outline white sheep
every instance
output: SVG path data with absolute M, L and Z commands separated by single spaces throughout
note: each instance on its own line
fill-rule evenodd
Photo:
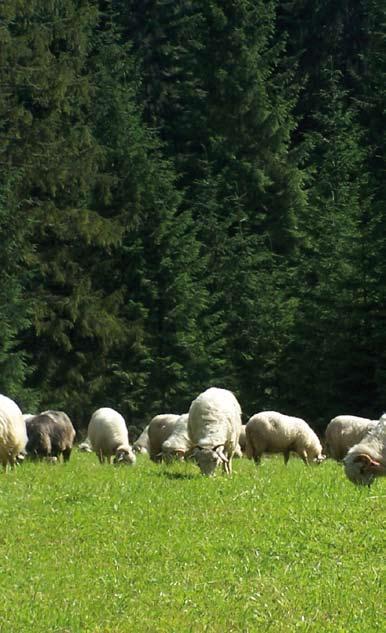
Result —
M 6 396 L 0 394 L 0 460 L 6 473 L 10 465 L 11 468 L 16 465 L 18 455 L 24 454 L 27 441 L 26 427 L 21 410 L 15 402 Z
M 355 484 L 360 485 L 370 485 L 375 478 L 381 476 L 386 476 L 386 414 L 384 414 L 377 423 L 359 443 L 351 447 L 343 461 L 345 473 L 349 480 Z
M 311 460 L 318 463 L 325 458 L 322 454 L 322 446 L 317 436 L 311 428 L 303 419 L 286 415 L 273 411 L 263 411 L 252 416 L 246 426 L 246 454 L 248 458 L 254 460 L 258 464 L 263 453 L 283 453 L 286 465 L 291 452 L 296 452 L 307 465 Z
M 148 434 L 149 424 L 145 426 L 145 427 L 133 444 L 133 450 L 138 453 L 148 454 L 149 452 L 149 438 Z
M 189 452 L 193 447 L 189 436 L 187 427 L 188 423 L 188 414 L 183 414 L 176 420 L 174 429 L 170 435 L 162 444 L 162 457 L 167 463 L 175 459 L 181 461 L 189 454 Z
M 202 473 L 209 476 L 213 474 L 217 466 L 222 463 L 224 472 L 228 474 L 232 473 L 232 458 L 237 446 L 241 427 L 241 408 L 234 394 L 229 390 L 212 387 L 200 394 L 190 405 L 188 420 L 188 433 L 194 448 L 192 455 L 196 460 Z
M 106 458 L 108 463 L 111 463 L 111 459 L 114 455 L 114 463 L 120 463 L 135 464 L 136 458 L 129 443 L 128 430 L 123 416 L 113 409 L 106 407 L 98 409 L 93 413 L 89 423 L 87 436 L 91 444 L 93 450 L 98 456 L 100 463 L 103 463 Z
M 176 423 L 180 416 L 177 414 L 169 414 L 159 414 L 153 417 L 148 426 L 149 454 L 150 459 L 155 462 L 160 462 L 162 459 L 162 445 L 165 440 L 167 440 L 173 431 Z
M 364 436 L 376 425 L 378 421 L 356 416 L 348 415 L 340 415 L 333 418 L 326 427 L 325 436 L 326 453 L 335 460 L 340 461 L 344 458 L 350 448 L 361 441 Z
M 87 436 L 78 446 L 78 450 L 82 452 L 93 452 L 93 451 L 90 440 Z

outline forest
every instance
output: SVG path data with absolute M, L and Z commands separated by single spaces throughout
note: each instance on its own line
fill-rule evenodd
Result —
M 386 385 L 385 30 L 386 4 L 378 0 L 58 0 L 2 0 L 0 12 L 0 392 L 16 400 L 24 411 L 64 408 L 78 429 L 85 427 L 93 409 L 110 405 L 125 416 L 129 429 L 141 428 L 157 412 L 185 412 L 198 393 L 212 385 L 233 390 L 241 404 L 245 418 L 265 408 L 302 417 L 320 431 L 333 415 L 349 413 L 378 419 L 386 408 Z

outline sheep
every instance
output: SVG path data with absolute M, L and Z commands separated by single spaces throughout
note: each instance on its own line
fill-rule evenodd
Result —
M 6 473 L 9 467 L 15 467 L 19 455 L 23 454 L 27 441 L 26 426 L 20 409 L 16 403 L 6 396 L 0 394 L 0 460 Z
M 149 454 L 150 459 L 155 462 L 160 462 L 162 459 L 162 446 L 164 441 L 168 439 L 172 432 L 174 431 L 175 425 L 180 416 L 177 414 L 172 414 L 160 414 L 153 417 L 148 426 Z
M 314 432 L 306 422 L 300 418 L 289 416 L 273 411 L 263 411 L 252 416 L 246 426 L 246 454 L 249 459 L 253 459 L 258 466 L 263 452 L 274 453 L 283 453 L 285 464 L 287 464 L 291 451 L 297 453 L 307 466 L 310 460 L 318 463 L 325 459 L 320 441 Z
M 209 476 L 213 475 L 217 466 L 221 463 L 226 474 L 232 474 L 232 458 L 237 446 L 241 427 L 241 408 L 234 394 L 229 390 L 211 387 L 199 395 L 191 404 L 188 417 L 188 433 L 194 448 L 192 455 L 197 462 L 202 474 Z
M 369 430 L 377 424 L 377 420 L 372 420 L 356 416 L 348 415 L 340 415 L 332 419 L 327 426 L 325 433 L 325 437 L 326 453 L 333 459 L 340 461 L 344 458 L 350 448 L 361 441 L 363 437 L 367 434 Z
M 386 414 L 383 414 L 378 422 L 359 443 L 350 448 L 343 461 L 345 473 L 348 479 L 353 483 L 357 485 L 366 485 L 370 486 L 375 478 L 381 476 L 386 476 Z
M 106 459 L 109 464 L 114 455 L 114 464 L 122 463 L 134 465 L 136 461 L 136 457 L 129 443 L 128 430 L 124 419 L 122 415 L 113 409 L 108 407 L 102 407 L 93 412 L 89 423 L 87 436 L 90 441 L 92 449 L 97 455 L 101 465 Z
M 45 458 L 50 461 L 57 462 L 61 455 L 64 462 L 69 461 L 71 454 L 76 433 L 72 423 L 68 415 L 62 411 L 48 410 L 34 416 L 27 418 L 26 424 L 28 440 L 26 447 L 27 455 L 33 458 Z
M 138 453 L 147 454 L 149 453 L 149 438 L 148 433 L 149 425 L 148 423 L 139 436 L 136 440 L 133 445 L 133 450 Z
M 78 450 L 82 452 L 86 452 L 90 453 L 93 452 L 91 445 L 90 439 L 87 436 L 86 439 L 80 443 L 79 442 L 78 449 Z
M 188 420 L 188 414 L 183 414 L 176 420 L 174 429 L 167 439 L 162 444 L 162 459 L 168 462 L 172 461 L 174 459 L 181 461 L 187 456 L 192 448 L 192 444 L 188 434 L 187 426 Z

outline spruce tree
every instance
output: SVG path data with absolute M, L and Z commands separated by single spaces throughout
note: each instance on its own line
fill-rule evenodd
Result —
M 285 281 L 276 279 L 287 270 L 275 257 L 286 259 L 288 270 L 297 247 L 297 213 L 304 204 L 301 172 L 288 150 L 289 140 L 295 124 L 291 114 L 296 92 L 292 89 L 289 70 L 282 61 L 283 42 L 275 43 L 275 2 L 198 2 L 194 3 L 146 2 L 137 13 L 131 3 L 120 11 L 127 36 L 134 41 L 134 49 L 141 63 L 143 78 L 142 97 L 148 122 L 159 130 L 180 177 L 179 184 L 184 206 L 191 208 L 207 260 L 206 286 L 210 293 L 211 304 L 209 310 L 213 319 L 222 324 L 225 343 L 211 361 L 222 363 L 225 369 L 224 384 L 256 403 L 256 392 L 264 382 L 265 369 L 260 363 L 251 364 L 247 336 L 242 338 L 244 348 L 240 348 L 240 330 L 245 322 L 255 323 L 255 331 L 274 336 L 273 328 L 259 327 L 258 318 L 265 320 L 265 307 L 257 308 L 257 297 L 264 279 L 270 279 L 270 271 L 276 270 L 272 288 L 285 287 Z M 239 285 L 242 279 L 248 279 L 248 300 L 240 301 L 235 296 L 244 292 Z M 255 370 L 249 382 L 259 386 L 244 389 L 243 382 L 252 366 Z M 261 340 L 253 345 L 256 355 L 264 346 Z M 287 300 L 283 297 L 279 301 L 284 306 Z
M 364 189 L 367 180 L 364 168 L 365 153 L 362 148 L 362 133 L 358 120 L 357 108 L 351 106 L 347 91 L 343 88 L 340 73 L 334 73 L 322 83 L 328 88 L 320 91 L 317 110 L 313 117 L 313 129 L 305 137 L 305 145 L 308 149 L 307 168 L 309 175 L 308 204 L 304 214 L 299 219 L 299 227 L 303 235 L 302 247 L 293 287 L 298 299 L 292 342 L 282 362 L 282 382 L 287 400 L 287 406 L 292 409 L 301 406 L 303 414 L 310 417 L 313 424 L 325 425 L 330 417 L 340 412 L 369 414 L 367 397 L 356 387 L 359 383 L 367 393 L 369 378 L 366 362 L 364 328 L 365 305 L 363 291 L 363 243 L 360 229 L 362 215 L 368 202 Z
M 166 149 L 155 132 L 143 123 L 143 112 L 138 93 L 141 80 L 137 70 L 130 42 L 124 41 L 120 23 L 116 14 L 105 7 L 92 58 L 96 87 L 93 115 L 95 133 L 104 150 L 105 158 L 105 177 L 98 195 L 100 209 L 104 214 L 119 213 L 124 230 L 122 241 L 109 260 L 98 265 L 99 276 L 106 288 L 122 297 L 121 315 L 125 323 L 125 341 L 106 360 L 108 371 L 103 390 L 105 401 L 115 400 L 133 424 L 143 424 L 144 417 L 167 410 L 185 411 L 198 391 L 210 381 L 218 366 L 210 360 L 211 347 L 219 345 L 216 333 L 207 323 L 208 292 L 203 282 L 205 274 L 205 257 L 201 252 L 194 223 L 189 208 L 182 208 L 173 162 L 165 157 Z
M 7 90 L 4 97 L 7 114 L 5 130 L 7 163 L 22 174 L 14 193 L 21 220 L 31 228 L 23 246 L 29 273 L 23 296 L 31 306 L 31 325 L 23 334 L 22 345 L 30 354 L 35 369 L 27 384 L 39 390 L 42 406 L 63 407 L 78 420 L 87 414 L 100 373 L 96 368 L 108 349 L 119 341 L 122 325 L 116 315 L 116 300 L 106 295 L 94 273 L 95 263 L 108 256 L 110 248 L 119 241 L 121 234 L 119 222 L 100 213 L 95 202 L 97 188 L 103 176 L 103 153 L 94 136 L 90 117 L 94 88 L 88 68 L 88 58 L 92 44 L 92 35 L 98 22 L 98 13 L 94 4 L 72 0 L 50 3 L 32 2 L 3 3 L 3 32 L 6 50 L 2 71 L 7 79 Z

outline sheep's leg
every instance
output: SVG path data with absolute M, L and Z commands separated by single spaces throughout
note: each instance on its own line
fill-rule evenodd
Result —
M 306 451 L 301 451 L 299 454 L 301 458 L 307 467 L 309 464 L 308 459 Z
M 102 449 L 99 449 L 98 453 L 98 457 L 101 464 L 105 463 L 104 462 L 104 457 Z
M 261 454 L 255 454 L 253 458 L 254 460 L 255 465 L 258 466 L 260 464 L 261 460 Z
M 13 455 L 9 457 L 9 461 L 10 467 L 12 470 L 16 468 L 16 456 Z
M 286 466 L 289 460 L 290 455 L 290 451 L 291 450 L 287 449 L 283 451 L 284 461 L 284 462 Z
M 62 451 L 64 452 L 62 453 L 63 457 L 63 461 L 65 462 L 69 461 L 71 454 L 71 448 L 68 448 Z
M 223 469 L 225 473 L 225 474 L 230 475 L 232 474 L 232 466 L 231 457 L 228 462 L 223 462 Z

